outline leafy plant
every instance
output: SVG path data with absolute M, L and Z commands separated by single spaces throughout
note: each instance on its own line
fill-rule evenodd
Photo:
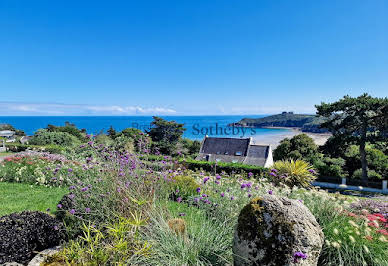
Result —
M 302 160 L 290 160 L 278 161 L 274 163 L 273 168 L 269 174 L 269 177 L 277 184 L 284 184 L 292 188 L 292 187 L 296 186 L 301 187 L 310 187 L 312 181 L 316 180 L 316 173 L 312 166 L 308 163 Z

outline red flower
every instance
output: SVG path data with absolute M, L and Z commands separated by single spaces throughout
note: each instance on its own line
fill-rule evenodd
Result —
M 382 230 L 377 230 L 376 232 L 380 233 L 386 236 L 388 235 L 388 231 L 384 229 L 380 229 Z
M 378 223 L 371 222 L 367 224 L 369 225 L 368 226 L 374 227 L 377 228 L 379 227 Z

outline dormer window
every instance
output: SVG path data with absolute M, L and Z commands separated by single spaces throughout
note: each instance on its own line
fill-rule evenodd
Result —
M 242 152 L 240 151 L 238 151 L 234 154 L 237 156 L 241 156 L 242 154 Z

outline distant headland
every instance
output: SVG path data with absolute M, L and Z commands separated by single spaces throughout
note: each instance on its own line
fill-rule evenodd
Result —
M 314 115 L 304 114 L 295 114 L 292 112 L 281 112 L 283 113 L 260 118 L 244 118 L 237 122 L 229 124 L 229 126 L 242 127 L 251 127 L 264 128 L 269 127 L 273 128 L 276 127 L 295 128 L 299 128 L 302 132 L 319 133 L 325 133 L 330 132 L 325 128 L 320 128 L 321 123 L 326 119 Z

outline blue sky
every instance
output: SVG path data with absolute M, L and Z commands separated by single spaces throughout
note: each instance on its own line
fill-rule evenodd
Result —
M 287 110 L 305 113 L 314 113 L 314 105 L 324 101 L 333 101 L 347 94 L 357 96 L 364 92 L 380 97 L 388 96 L 388 0 L 312 1 L 258 1 L 211 1 L 207 0 L 183 1 L 21 1 L 0 0 L 0 115 L 108 115 L 157 114 L 186 115 L 209 114 L 267 114 Z

